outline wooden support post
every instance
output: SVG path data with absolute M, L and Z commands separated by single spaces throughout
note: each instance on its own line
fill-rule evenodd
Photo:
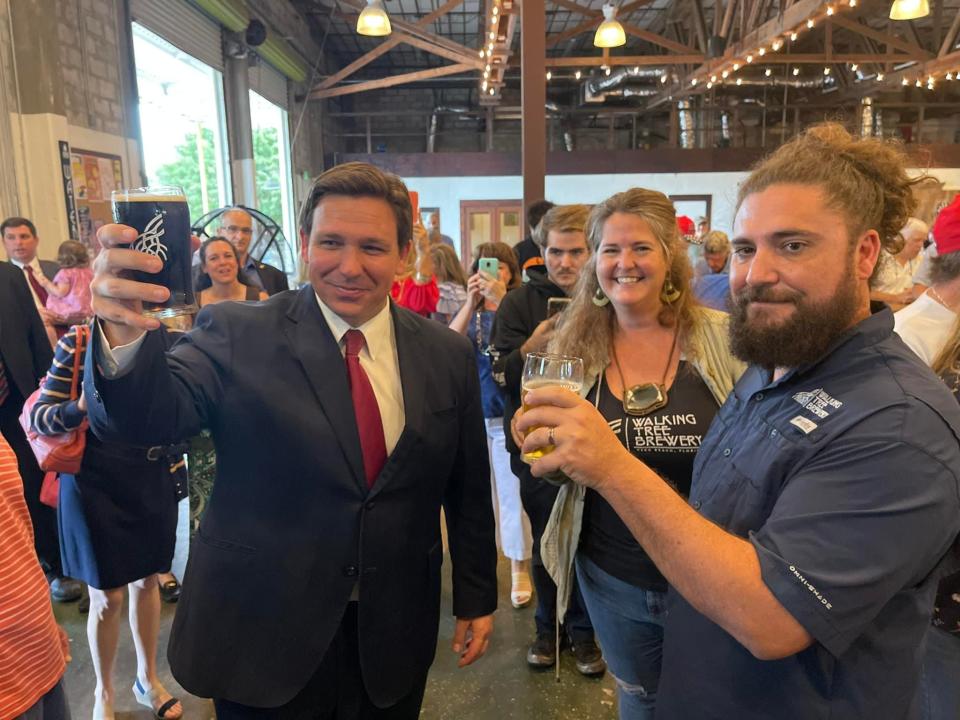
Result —
M 521 29 L 522 157 L 523 193 L 524 211 L 534 202 L 544 198 L 546 165 L 545 120 L 546 86 L 545 41 L 546 16 L 545 4 L 540 0 L 522 0 L 520 11 Z

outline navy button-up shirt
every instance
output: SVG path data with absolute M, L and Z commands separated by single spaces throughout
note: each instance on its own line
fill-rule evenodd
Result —
M 819 719 L 906 718 L 919 676 L 919 648 L 930 621 L 937 567 L 960 530 L 960 408 L 945 387 L 893 332 L 893 316 L 887 310 L 862 321 L 813 366 L 794 369 L 774 383 L 769 372 L 754 366 L 746 372 L 717 415 L 697 457 L 690 502 L 707 519 L 754 544 L 765 583 L 778 600 L 815 639 L 809 648 L 783 660 L 761 661 L 677 594 L 668 613 L 662 674 L 657 701 L 657 718 L 814 720 Z

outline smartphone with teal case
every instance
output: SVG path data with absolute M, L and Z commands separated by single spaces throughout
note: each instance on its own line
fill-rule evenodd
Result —
M 478 262 L 478 270 L 486 274 L 494 279 L 499 279 L 499 260 L 496 258 L 480 258 Z

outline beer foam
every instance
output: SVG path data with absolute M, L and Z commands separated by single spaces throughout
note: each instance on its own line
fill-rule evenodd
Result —
M 182 202 L 186 203 L 187 200 L 184 194 L 172 194 L 168 195 L 160 194 L 144 194 L 120 192 L 118 191 L 113 193 L 112 198 L 113 202 Z

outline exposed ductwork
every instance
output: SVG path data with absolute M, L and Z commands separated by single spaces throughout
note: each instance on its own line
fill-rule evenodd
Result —
M 666 72 L 663 68 L 637 67 L 621 67 L 604 76 L 587 79 L 582 86 L 582 95 L 584 103 L 602 103 L 608 96 L 625 97 L 631 96 L 613 91 L 617 88 L 630 80 L 643 79 L 658 79 Z M 634 93 L 633 96 L 647 96 L 648 94 Z M 656 90 L 651 87 L 650 95 L 656 94 Z M 634 86 L 635 90 L 646 89 Z
M 432 154 L 435 150 L 435 145 L 436 137 L 439 127 L 439 116 L 444 113 L 453 114 L 467 114 L 471 112 L 469 108 L 458 106 L 438 106 L 433 109 L 430 120 L 427 137 L 427 152 Z
M 721 112 L 720 119 L 721 146 L 727 147 L 731 144 L 730 112 L 725 110 Z
M 780 87 L 815 89 L 823 88 L 824 82 L 820 79 L 787 79 L 780 77 L 771 77 L 763 79 L 738 78 L 736 82 L 736 86 L 751 87 L 773 86 Z
M 694 124 L 694 114 L 692 110 L 692 105 L 690 100 L 682 100 L 677 103 L 678 111 L 678 116 L 680 131 L 680 147 L 686 149 L 692 149 L 696 147 L 696 130 Z
M 881 111 L 874 106 L 872 98 L 867 97 L 861 100 L 860 114 L 861 120 L 861 137 L 882 136 L 882 118 Z

